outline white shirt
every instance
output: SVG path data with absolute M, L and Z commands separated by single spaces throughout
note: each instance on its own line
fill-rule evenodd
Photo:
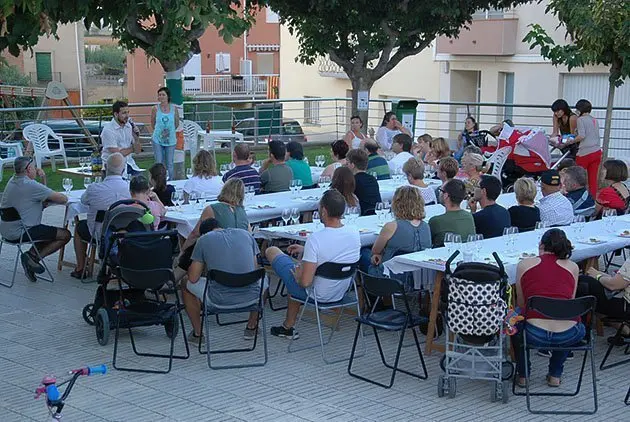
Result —
M 378 128 L 375 136 L 376 140 L 379 144 L 383 150 L 391 150 L 392 142 L 393 137 L 398 134 L 402 133 L 401 131 L 396 129 L 394 130 L 389 129 L 384 126 Z
M 537 205 L 540 211 L 540 215 L 541 221 L 547 224 L 547 226 L 568 225 L 572 223 L 574 216 L 573 207 L 570 201 L 559 191 L 558 192 L 551 194 L 540 199 L 539 204 Z
M 112 120 L 104 125 L 101 134 L 101 140 L 103 148 L 102 154 L 102 158 L 105 163 L 110 154 L 107 148 L 130 148 L 133 143 L 133 131 L 131 123 L 128 121 L 122 127 L 113 117 Z M 140 171 L 133 157 L 133 152 L 125 157 L 128 165 L 130 165 L 133 170 Z
M 344 226 L 340 228 L 325 227 L 323 230 L 312 233 L 308 238 L 304 247 L 303 261 L 320 265 L 328 262 L 339 263 L 346 263 L 350 264 L 355 263 L 359 260 L 361 245 L 359 231 L 355 228 L 348 228 Z M 313 281 L 316 296 L 319 301 L 326 302 L 331 302 L 341 300 L 352 282 L 351 278 L 343 280 L 331 280 L 316 276 Z
M 420 190 L 421 195 L 425 202 L 425 205 L 433 203 L 434 204 L 438 204 L 438 202 L 436 194 L 434 189 L 430 186 L 424 187 L 417 186 L 413 186 Z
M 88 206 L 87 219 L 88 228 L 91 235 L 98 237 L 100 233 L 95 232 L 95 218 L 98 211 L 102 210 L 106 210 L 115 202 L 124 199 L 130 199 L 129 184 L 127 181 L 123 180 L 122 176 L 115 176 L 109 175 L 102 182 L 90 184 L 81 196 L 81 203 Z
M 189 195 L 194 192 L 202 193 L 206 195 L 206 199 L 216 199 L 220 192 L 223 186 L 223 184 L 221 176 L 213 176 L 208 178 L 196 176 L 194 176 L 189 179 L 185 183 L 183 188 L 184 192 Z
M 393 172 L 398 169 L 402 169 L 403 165 L 411 158 L 413 158 L 413 155 L 408 152 L 404 151 L 402 151 L 394 156 L 388 163 L 390 170 L 390 172 Z

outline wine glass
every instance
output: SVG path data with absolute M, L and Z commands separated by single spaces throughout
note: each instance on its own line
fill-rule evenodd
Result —
M 452 255 L 453 252 L 452 247 L 454 233 L 448 232 L 444 234 L 444 246 L 447 248 L 448 256 Z
M 92 183 L 92 179 L 89 177 L 85 177 L 84 180 L 84 186 L 86 190 L 91 183 Z
M 325 163 L 325 157 L 322 155 L 317 155 L 315 159 L 316 166 L 319 167 L 323 167 Z
M 227 165 L 226 164 L 222 164 L 220 167 L 220 172 L 222 176 L 226 174 L 228 171 L 229 170 Z
M 293 208 L 292 207 L 290 217 L 293 225 L 298 224 L 299 224 L 300 214 L 300 212 L 298 208 Z
M 193 169 L 191 168 L 187 168 L 186 173 L 187 180 L 188 179 L 190 179 L 193 175 Z
M 331 183 L 331 181 L 330 177 L 326 176 L 321 176 L 323 177 L 320 177 L 319 185 L 324 191 L 328 189 Z
M 287 208 L 286 208 L 282 210 L 282 212 L 281 217 L 284 223 L 284 226 L 287 226 L 289 221 L 291 217 L 291 209 Z
M 582 215 L 576 215 L 573 220 L 573 224 L 575 227 L 578 240 L 581 239 L 583 230 L 586 222 L 585 217 Z
M 95 176 L 93 180 L 94 183 L 101 183 L 102 181 L 102 177 L 100 176 Z
M 261 166 L 261 162 L 260 161 L 256 161 L 251 164 L 252 168 L 258 172 L 259 172 Z
M 290 190 L 292 194 L 293 197 L 295 197 L 297 193 L 297 179 L 292 179 L 290 182 Z
M 506 245 L 506 250 L 509 254 L 514 252 L 514 247 L 516 239 L 516 234 L 518 234 L 518 228 L 514 227 L 505 227 L 503 233 L 504 238 Z
M 383 211 L 384 220 L 386 220 L 389 213 L 391 213 L 391 205 L 389 201 L 383 201 Z
M 303 160 L 309 167 L 310 165 L 310 164 L 309 160 L 307 156 L 305 156 L 304 155 Z
M 484 238 L 482 234 L 472 234 L 468 236 L 468 242 L 473 242 L 472 247 L 476 256 L 480 256 L 479 255 L 483 246 L 481 242 Z
M 462 238 L 461 235 L 457 234 L 454 233 L 452 237 L 452 242 L 453 252 L 454 252 L 461 249 L 462 242 Z
M 382 216 L 384 212 L 384 206 L 383 202 L 377 202 L 375 208 L 375 213 L 377 217 L 377 220 L 379 224 L 382 223 Z
M 314 211 L 312 215 L 313 222 L 315 226 L 315 230 L 319 230 L 321 223 L 320 216 L 318 211 Z
M 373 177 L 378 180 L 378 176 L 377 172 L 370 172 L 369 174 Z
M 617 211 L 614 209 L 605 209 L 602 214 L 602 220 L 604 220 L 606 227 L 606 228 L 608 232 L 612 232 L 614 227 L 614 225 L 617 215 Z
M 73 182 L 71 178 L 64 178 L 62 181 L 62 185 L 67 195 L 71 191 L 73 186 Z
M 296 191 L 296 195 L 299 195 L 299 193 L 303 187 L 303 183 L 301 179 L 296 179 L 296 183 L 295 187 Z

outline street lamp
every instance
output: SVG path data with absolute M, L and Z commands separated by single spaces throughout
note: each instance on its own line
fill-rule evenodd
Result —
M 123 99 L 124 97 L 124 85 L 125 81 L 124 78 L 120 78 L 119 77 L 118 82 L 121 87 L 121 97 L 119 98 Z

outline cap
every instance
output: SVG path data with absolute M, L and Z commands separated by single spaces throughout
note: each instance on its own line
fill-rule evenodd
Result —
M 544 172 L 543 171 L 541 178 L 541 183 L 551 186 L 559 186 L 560 184 L 560 176 L 558 171 L 554 170 L 548 170 Z

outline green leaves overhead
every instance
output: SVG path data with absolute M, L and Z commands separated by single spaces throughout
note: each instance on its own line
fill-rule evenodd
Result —
M 250 27 L 254 19 L 253 13 L 244 13 L 239 9 L 241 1 L 221 0 L 148 0 L 140 1 L 118 0 L 0 0 L 0 50 L 8 48 L 11 54 L 18 55 L 19 51 L 33 47 L 41 34 L 55 34 L 58 24 L 82 20 L 88 29 L 92 24 L 98 27 L 111 26 L 114 37 L 119 38 L 121 45 L 129 50 L 133 50 L 138 47 L 144 49 L 148 55 L 160 61 L 166 71 L 175 70 L 184 65 L 192 54 L 199 51 L 198 39 L 209 25 L 215 26 L 226 42 L 231 42 L 234 36 L 239 36 Z M 247 1 L 247 7 L 249 11 L 257 5 L 257 1 Z

